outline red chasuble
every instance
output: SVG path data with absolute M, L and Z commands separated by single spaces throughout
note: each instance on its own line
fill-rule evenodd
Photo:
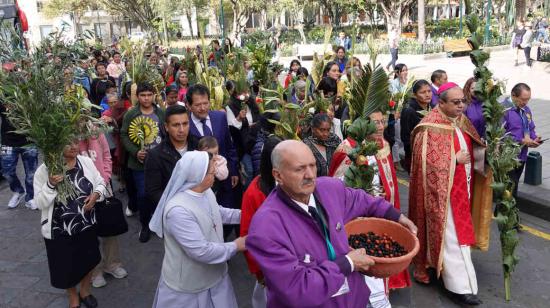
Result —
M 417 269 L 435 268 L 439 277 L 442 269 L 442 256 L 443 240 L 447 216 L 447 205 L 451 205 L 458 240 L 460 245 L 471 245 L 475 243 L 475 239 L 470 211 L 470 200 L 468 196 L 465 165 L 456 164 L 456 153 L 461 149 L 455 128 L 459 128 L 466 141 L 471 157 L 473 142 L 483 146 L 479 136 L 470 121 L 464 116 L 460 116 L 454 123 L 441 112 L 438 107 L 427 114 L 413 131 L 411 137 L 413 154 L 412 158 L 409 200 L 409 217 L 418 227 L 418 237 L 420 244 L 420 250 L 413 260 Z M 473 170 L 471 174 L 473 183 Z

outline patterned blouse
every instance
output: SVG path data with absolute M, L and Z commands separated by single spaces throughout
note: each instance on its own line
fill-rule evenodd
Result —
M 330 133 L 328 140 L 323 142 L 319 140 L 312 136 L 307 137 L 303 141 L 311 150 L 316 160 L 317 170 L 317 177 L 327 176 L 330 164 L 334 153 L 336 149 L 341 142 L 340 138 L 336 134 Z M 325 147 L 325 153 L 321 153 L 319 149 L 316 145 L 320 145 Z
M 54 238 L 62 236 L 71 236 L 90 229 L 96 222 L 94 209 L 84 212 L 83 208 L 85 199 L 93 192 L 93 185 L 84 175 L 84 171 L 81 164 L 78 160 L 74 168 L 66 172 L 66 178 L 68 178 L 71 184 L 75 186 L 77 193 L 77 197 L 68 200 L 66 205 L 56 202 L 54 206 L 52 221 L 52 237 Z

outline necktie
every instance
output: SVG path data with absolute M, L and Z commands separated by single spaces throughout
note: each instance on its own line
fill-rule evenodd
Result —
M 336 259 L 336 255 L 333 246 L 330 241 L 330 238 L 328 234 L 327 228 L 324 222 L 316 208 L 312 206 L 308 206 L 308 211 L 315 220 L 317 224 L 321 227 L 324 233 L 326 245 L 327 247 L 327 255 L 328 253 L 329 260 L 333 261 Z
M 523 109 L 519 109 L 520 111 L 520 115 L 522 122 L 523 131 L 524 135 L 529 135 L 529 126 L 527 117 L 525 112 Z
M 203 136 L 213 136 L 213 134 L 210 128 L 207 124 L 206 121 L 208 119 L 201 119 L 200 121 L 202 124 L 203 132 Z

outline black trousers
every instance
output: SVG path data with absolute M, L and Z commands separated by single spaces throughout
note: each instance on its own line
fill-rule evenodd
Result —
M 509 175 L 510 178 L 514 184 L 514 186 L 512 194 L 516 199 L 518 191 L 518 186 L 520 178 L 523 172 L 525 166 L 525 162 L 521 162 L 521 165 L 519 166 L 515 169 L 510 172 Z

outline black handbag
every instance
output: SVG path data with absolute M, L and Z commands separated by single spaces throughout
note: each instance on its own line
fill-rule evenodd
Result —
M 128 232 L 128 224 L 126 220 L 124 215 L 122 202 L 118 199 L 114 197 L 108 197 L 104 201 L 96 203 L 95 207 L 95 211 L 97 227 L 97 235 L 101 237 L 115 236 Z

